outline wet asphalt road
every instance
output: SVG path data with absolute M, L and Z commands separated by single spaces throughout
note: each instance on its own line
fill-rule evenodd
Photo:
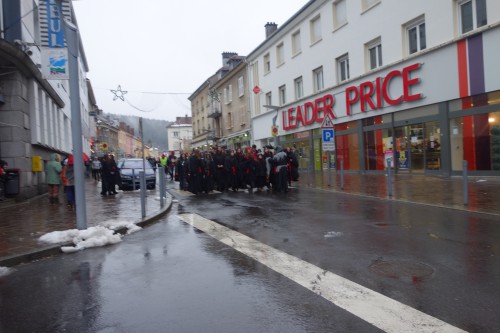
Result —
M 174 192 L 179 202 L 165 218 L 156 224 L 128 237 L 121 244 L 48 259 L 17 267 L 15 272 L 0 279 L 0 332 L 378 332 L 378 329 L 264 266 L 179 220 L 176 214 L 188 212 L 196 213 L 273 247 L 374 290 L 462 329 L 473 332 L 496 332 L 500 330 L 500 301 L 500 249 L 498 243 L 500 227 L 498 216 L 479 214 L 307 189 L 300 189 L 287 194 L 249 193 L 245 192 L 190 196 L 178 191 Z

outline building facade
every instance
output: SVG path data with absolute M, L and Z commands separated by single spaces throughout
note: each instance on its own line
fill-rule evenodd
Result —
M 47 58 L 41 54 L 55 41 L 64 46 L 64 36 L 52 29 L 54 20 L 67 19 L 76 24 L 71 2 L 63 1 L 62 10 L 55 8 L 56 1 L 50 0 L 25 1 L 19 0 L 0 0 L 0 153 L 0 158 L 6 161 L 19 175 L 19 198 L 28 198 L 46 191 L 44 164 L 49 161 L 52 153 L 70 154 L 72 150 L 71 119 L 69 88 L 69 81 L 65 79 L 47 79 L 43 72 Z M 78 62 L 83 147 L 85 153 L 90 154 L 91 137 L 89 112 L 94 108 L 89 98 L 86 75 L 88 68 L 83 48 L 80 43 Z
M 493 0 L 408 1 L 392 0 L 352 0 L 318 1 L 309 2 L 247 56 L 249 85 L 258 91 L 250 100 L 252 116 L 252 136 L 258 147 L 271 141 L 271 127 L 275 116 L 279 143 L 284 146 L 295 146 L 299 152 L 301 167 L 319 171 L 329 165 L 353 172 L 382 172 L 390 164 L 397 172 L 450 175 L 461 173 L 465 160 L 472 174 L 500 175 L 500 67 L 497 60 L 500 50 L 500 2 Z M 325 119 L 334 126 L 334 151 L 329 162 L 329 154 L 324 150 L 323 137 Z
M 191 148 L 191 142 L 193 137 L 192 122 L 192 117 L 184 116 L 186 117 L 177 117 L 175 122 L 167 126 L 167 148 L 168 152 L 174 152 L 175 155 L 179 157 L 182 152 L 188 152 Z

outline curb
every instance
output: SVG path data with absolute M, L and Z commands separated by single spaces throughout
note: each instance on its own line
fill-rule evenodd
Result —
M 74 246 L 74 243 L 61 243 L 57 244 L 44 247 L 31 251 L 22 254 L 18 254 L 1 258 L 0 259 L 0 266 L 5 267 L 12 267 L 24 263 L 26 263 L 38 260 L 52 256 L 62 254 L 61 247 L 66 246 Z M 135 222 L 136 225 L 142 228 L 152 224 L 171 209 L 173 200 L 171 193 L 166 199 L 165 206 L 155 213 L 147 216 Z M 114 232 L 122 235 L 126 235 L 128 229 L 124 227 L 114 230 Z

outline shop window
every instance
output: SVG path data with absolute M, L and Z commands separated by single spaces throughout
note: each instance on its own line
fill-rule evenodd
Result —
M 466 160 L 468 164 L 468 169 L 472 171 L 481 171 L 500 170 L 500 111 L 497 112 L 481 114 L 456 118 L 450 121 L 450 131 L 452 171 L 461 171 L 463 161 Z
M 385 160 L 390 157 L 392 160 L 393 158 L 392 132 L 391 129 L 381 129 L 373 131 L 368 131 L 364 133 L 365 149 L 365 170 L 384 170 L 386 166 Z
M 358 137 L 356 132 L 351 134 L 341 135 L 336 136 L 336 164 L 340 170 L 340 163 L 343 159 L 343 166 L 344 170 L 360 170 L 359 159 L 359 142 Z
M 351 121 L 353 122 L 349 122 L 338 124 L 336 124 L 335 127 L 336 131 L 341 131 L 350 129 L 358 127 L 357 126 L 357 121 Z

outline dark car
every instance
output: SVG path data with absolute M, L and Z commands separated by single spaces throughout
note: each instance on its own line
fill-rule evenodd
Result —
M 156 186 L 156 174 L 151 165 L 147 160 L 143 165 L 143 160 L 139 158 L 131 158 L 127 159 L 120 159 L 118 162 L 118 167 L 120 171 L 121 181 L 121 190 L 133 189 L 133 182 L 135 182 L 135 188 L 138 189 L 140 188 L 140 180 L 139 176 L 141 171 L 145 170 L 146 182 L 146 187 L 149 189 L 154 189 Z

